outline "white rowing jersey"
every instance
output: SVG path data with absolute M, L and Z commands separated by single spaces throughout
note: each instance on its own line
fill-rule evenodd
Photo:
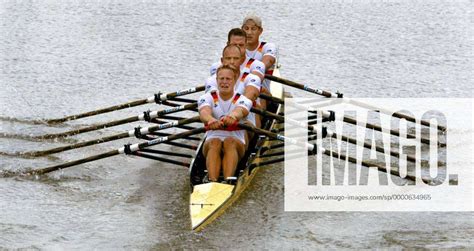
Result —
M 234 91 L 235 93 L 244 94 L 245 92 L 245 88 L 248 86 L 252 86 L 258 89 L 259 91 L 261 88 L 261 81 L 259 77 L 253 74 L 248 74 L 244 79 L 244 81 L 241 81 L 239 77 L 239 79 L 234 87 Z M 217 85 L 216 75 L 214 73 L 214 75 L 210 77 L 206 80 L 205 87 L 205 92 L 208 93 L 218 90 Z M 250 112 L 248 116 L 247 115 L 247 120 L 253 124 L 254 126 L 256 125 L 256 121 L 255 114 L 251 112 Z M 256 102 L 259 103 L 259 97 Z
M 198 109 L 208 106 L 212 108 L 212 116 L 218 120 L 227 115 L 233 110 L 238 107 L 242 107 L 249 112 L 252 106 L 252 102 L 247 98 L 241 94 L 237 93 L 231 98 L 227 100 L 223 100 L 218 93 L 218 91 L 212 91 L 201 96 L 198 100 Z M 218 138 L 222 140 L 228 137 L 232 137 L 236 138 L 245 144 L 245 130 L 228 131 L 224 130 L 211 130 L 206 132 L 206 139 Z
M 251 51 L 247 49 L 246 52 L 246 56 L 249 58 L 254 58 L 260 61 L 262 61 L 264 56 L 270 56 L 276 59 L 277 58 L 277 54 L 278 52 L 276 47 L 275 44 L 261 41 L 260 40 L 259 44 L 255 50 Z M 268 90 L 270 90 L 270 81 L 266 79 L 262 82 L 262 86 L 266 88 Z M 273 65 L 267 69 L 266 70 L 265 74 L 273 75 L 273 72 L 275 65 Z

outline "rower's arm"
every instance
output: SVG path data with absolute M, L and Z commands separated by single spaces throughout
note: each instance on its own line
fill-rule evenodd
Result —
M 251 75 L 252 74 L 253 74 L 259 77 L 261 81 L 263 81 L 266 69 L 266 67 L 264 63 L 260 61 L 257 60 L 253 62 L 250 68 Z
M 209 122 L 216 120 L 212 115 L 212 110 L 210 106 L 205 106 L 199 109 L 200 120 L 204 123 L 207 124 Z
M 256 100 L 260 94 L 260 92 L 262 80 L 260 77 L 255 74 L 248 74 L 244 81 L 245 87 L 244 91 L 244 95 L 252 101 Z
M 270 69 L 271 66 L 273 66 L 276 60 L 274 56 L 270 55 L 264 55 L 262 59 L 262 63 L 264 63 L 265 67 L 265 69 Z
M 212 95 L 208 93 L 201 96 L 198 100 L 198 109 L 201 121 L 206 124 L 210 124 L 208 123 L 216 120 L 212 115 L 212 110 L 213 100 Z
M 253 102 L 249 99 L 243 95 L 237 100 L 237 107 L 232 110 L 228 115 L 224 117 L 222 121 L 223 121 L 224 125 L 232 125 L 237 122 L 246 117 L 249 113 L 251 108 L 252 108 Z
M 263 48 L 263 52 L 262 63 L 264 63 L 266 69 L 271 69 L 271 67 L 275 64 L 278 52 L 275 44 L 271 43 L 266 43 Z
M 244 108 L 239 106 L 240 107 L 236 107 L 229 115 L 230 116 L 234 118 L 234 119 L 238 121 L 246 117 L 249 113 L 249 111 L 248 110 Z
M 244 92 L 244 96 L 251 100 L 251 101 L 255 101 L 258 97 L 260 94 L 260 90 L 254 86 L 248 86 L 250 85 L 246 86 Z

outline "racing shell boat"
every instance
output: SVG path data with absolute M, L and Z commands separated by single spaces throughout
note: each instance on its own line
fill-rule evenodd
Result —
M 250 142 L 247 152 L 239 162 L 236 172 L 237 181 L 233 184 L 225 184 L 213 182 L 211 183 L 203 183 L 203 179 L 207 172 L 206 165 L 206 161 L 202 151 L 204 140 L 199 145 L 196 156 L 190 164 L 190 172 L 191 192 L 189 205 L 190 209 L 190 215 L 193 231 L 199 231 L 219 216 L 233 203 L 250 183 L 258 171 L 258 167 L 254 168 L 251 164 L 260 162 L 260 147 L 269 143 L 266 138 L 256 135 Z M 283 98 L 284 94 L 282 84 L 275 82 L 270 82 L 270 91 L 273 97 Z M 276 122 L 272 120 L 262 119 L 262 127 L 267 130 L 271 130 L 276 126 Z M 277 113 L 284 108 L 270 102 L 267 106 L 267 110 L 271 112 Z M 272 74 L 279 77 L 279 70 L 277 67 Z

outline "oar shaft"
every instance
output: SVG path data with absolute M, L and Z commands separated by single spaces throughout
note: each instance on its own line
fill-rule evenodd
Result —
M 259 114 L 264 116 L 268 116 L 275 119 L 279 121 L 284 121 L 284 117 L 279 115 L 274 114 L 266 111 L 254 108 L 251 108 L 251 111 Z M 357 145 L 359 141 L 357 139 L 341 135 L 341 139 L 350 143 Z M 335 133 L 322 126 L 321 131 L 326 131 L 331 137 L 336 138 L 339 136 Z M 304 124 L 298 121 L 296 121 L 287 118 L 287 122 L 304 128 Z M 363 144 L 364 148 L 372 149 L 373 145 L 370 143 L 364 141 Z M 385 148 L 375 145 L 376 151 L 380 152 L 385 153 Z M 308 129 L 313 132 L 318 132 L 317 127 L 311 126 L 313 125 L 308 125 Z M 376 126 L 377 125 L 368 124 L 371 128 L 382 131 L 382 127 Z M 399 153 L 391 150 L 389 152 L 391 156 L 400 157 Z M 407 159 L 414 162 L 417 161 L 415 157 L 407 154 Z M 356 120 L 344 117 L 344 122 L 346 119 L 352 123 L 357 124 Z M 400 135 L 398 131 L 394 130 L 390 130 L 392 134 Z M 424 140 L 426 143 L 426 139 L 421 139 Z
M 72 115 L 57 119 L 50 119 L 45 121 L 46 123 L 51 124 L 60 123 L 72 120 L 76 120 L 82 118 L 88 117 L 101 114 L 119 110 L 131 107 L 140 106 L 138 105 L 148 104 L 147 99 L 143 99 L 139 100 L 133 101 L 118 105 L 112 106 L 97 110 L 83 113 L 74 115 Z
M 172 122 L 165 123 L 160 125 L 142 128 L 138 128 L 134 130 L 105 137 L 77 143 L 75 144 L 53 148 L 48 150 L 28 152 L 19 154 L 21 156 L 30 157 L 34 157 L 46 155 L 84 147 L 98 144 L 120 139 L 129 137 L 134 136 L 137 131 L 144 134 L 157 132 L 157 131 L 169 128 L 199 121 L 199 115 L 194 117 L 190 118 Z
M 251 108 L 251 112 L 253 112 L 260 115 L 269 117 L 273 119 L 275 119 L 280 122 L 284 122 L 285 120 L 285 118 L 283 116 L 263 110 L 255 108 Z M 305 127 L 305 124 L 301 122 L 292 119 L 288 119 L 287 117 L 287 122 L 300 127 Z M 306 125 L 308 129 L 309 130 L 318 133 L 318 128 L 311 125 Z M 325 129 L 327 128 L 323 127 L 322 126 L 321 131 L 327 130 Z
M 290 80 L 285 79 L 278 77 L 270 75 L 265 75 L 265 78 L 270 79 L 268 80 L 274 81 L 302 90 L 320 95 L 326 97 L 330 98 L 331 97 L 335 98 L 337 97 L 342 98 L 342 94 L 334 93 L 327 91 L 315 89 L 307 85 L 303 85 Z M 347 98 L 343 98 L 345 102 L 347 102 L 370 109 L 375 111 L 384 113 L 398 118 L 402 118 L 414 123 L 418 122 L 414 117 L 404 114 L 398 112 L 394 112 L 359 101 L 352 99 Z M 420 120 L 420 124 L 426 126 L 430 126 L 430 121 Z M 438 124 L 437 128 L 442 131 L 446 131 L 446 127 Z
M 118 149 L 84 158 L 68 162 L 61 164 L 35 170 L 27 172 L 26 175 L 39 175 L 55 171 L 61 169 L 85 163 L 113 156 L 124 153 L 131 154 L 141 149 L 151 146 L 174 140 L 201 133 L 206 131 L 206 128 L 202 127 L 196 129 L 172 135 L 151 140 L 146 142 L 138 143 L 131 145 L 126 145 L 123 147 Z
M 100 154 L 77 160 L 68 162 L 61 164 L 48 167 L 31 171 L 27 172 L 26 175 L 40 175 L 55 171 L 69 167 L 93 161 L 102 159 L 120 154 L 118 150 L 114 150 Z
M 137 156 L 154 160 L 158 161 L 172 164 L 181 166 L 188 167 L 190 166 L 190 163 L 188 162 L 179 161 L 165 158 L 157 156 L 150 154 L 145 153 L 141 151 L 131 154 Z
M 170 114 L 189 109 L 193 109 L 197 107 L 197 103 L 193 103 L 191 104 L 182 105 L 158 111 L 151 112 L 149 111 L 137 116 L 134 116 L 123 119 L 95 125 L 78 129 L 65 132 L 61 133 L 41 135 L 34 137 L 40 139 L 46 139 L 62 137 L 66 137 L 83 133 L 102 129 L 124 124 L 134 122 L 141 120 L 146 120 L 153 119 L 165 114 Z
M 273 133 L 269 131 L 254 127 L 243 123 L 239 123 L 239 128 L 254 132 L 255 133 L 262 135 L 264 135 L 270 138 L 278 140 L 287 142 L 291 144 L 298 145 L 302 147 L 306 147 L 309 151 L 312 151 L 315 147 L 315 145 L 314 145 L 297 140 L 287 137 L 284 136 L 280 134 Z
M 75 149 L 107 142 L 124 138 L 129 137 L 129 133 L 125 132 L 125 133 L 116 134 L 110 136 L 92 140 L 81 142 L 75 144 L 64 146 L 49 149 L 41 151 L 37 151 L 22 153 L 21 156 L 31 157 L 35 157 L 47 155 L 65 151 Z
M 303 85 L 290 80 L 285 79 L 271 75 L 266 74 L 264 78 L 283 84 L 299 89 L 304 90 L 308 92 L 314 93 L 325 97 L 338 97 L 338 95 L 330 92 L 318 89 L 315 89 L 307 85 Z
M 364 166 L 371 168 L 369 167 L 375 167 L 380 171 L 387 173 L 403 178 L 414 181 L 418 180 L 415 176 L 408 174 L 404 177 L 400 177 L 400 172 L 391 168 L 389 170 L 384 166 L 376 163 L 372 163 L 367 161 L 361 160 L 360 163 Z M 321 149 L 325 155 L 343 160 L 347 159 L 350 162 L 356 164 L 359 162 L 356 158 L 337 153 L 338 152 L 331 151 L 327 149 Z M 427 184 L 431 183 L 432 181 L 433 180 L 429 179 L 423 177 L 419 179 L 421 179 Z
M 379 112 L 393 116 L 399 118 L 405 119 L 410 122 L 417 123 L 417 119 L 413 117 L 402 113 L 390 111 L 386 109 L 385 109 L 363 102 L 357 100 L 344 98 L 345 101 L 353 104 L 359 106 Z M 421 120 L 420 119 L 420 124 L 428 127 L 431 125 L 429 121 Z M 438 124 L 437 128 L 442 131 L 446 131 L 448 129 L 444 126 Z
M 56 119 L 45 120 L 45 122 L 49 124 L 60 123 L 71 120 L 74 120 L 82 118 L 110 112 L 132 107 L 143 105 L 149 103 L 155 102 L 159 103 L 176 97 L 202 91 L 205 89 L 205 86 L 199 86 L 197 87 L 191 88 L 165 94 L 159 93 L 154 96 L 144 99 L 137 100 L 118 105 L 108 107 L 97 110 L 74 115 L 67 116 L 62 118 Z
M 341 159 L 346 159 L 351 162 L 356 164 L 359 163 L 357 159 L 346 155 L 342 154 L 320 147 L 319 147 L 318 151 L 315 151 L 316 146 L 311 144 L 306 143 L 291 139 L 278 134 L 272 133 L 268 131 L 244 124 L 239 124 L 239 127 L 246 130 L 250 130 L 258 134 L 262 134 L 268 137 L 283 141 L 288 142 L 292 144 L 301 146 L 302 147 L 306 147 L 311 153 L 315 154 L 319 151 L 329 156 Z M 399 171 L 390 169 L 390 170 L 383 166 L 375 163 L 372 163 L 362 160 L 359 162 L 366 167 L 377 167 L 381 171 L 387 172 L 394 175 L 401 177 Z M 407 174 L 405 178 L 411 180 L 415 181 L 416 177 Z M 422 178 L 424 182 L 427 184 L 433 180 Z
M 336 138 L 341 137 L 341 141 L 346 141 L 350 143 L 356 145 L 360 143 L 357 139 L 342 135 L 338 136 L 335 132 L 328 131 L 328 135 L 333 138 L 338 139 Z M 375 146 L 370 143 L 363 141 L 363 147 L 368 148 L 366 149 L 371 149 L 374 147 L 377 152 L 385 153 L 385 149 L 384 148 L 377 145 L 375 145 Z M 398 158 L 400 157 L 400 153 L 392 150 L 390 150 L 389 153 L 390 155 Z M 405 155 L 407 156 L 407 160 L 414 162 L 416 162 L 416 157 L 415 157 L 411 155 Z
M 165 155 L 179 157 L 186 158 L 190 158 L 194 157 L 190 154 L 186 154 L 174 152 L 165 151 L 161 150 L 153 149 L 143 148 L 145 149 L 142 149 L 138 152 L 144 152 L 156 154 L 160 154 Z
M 146 142 L 140 143 L 135 144 L 130 146 L 130 151 L 134 152 L 140 149 L 159 144 L 177 139 L 183 138 L 189 136 L 205 132 L 207 130 L 203 127 L 201 127 L 195 129 L 175 134 L 151 140 Z M 124 153 L 127 151 L 124 147 L 118 150 Z
M 400 131 L 395 129 L 385 129 L 381 126 L 370 123 L 365 123 L 365 127 L 371 129 L 381 132 L 388 130 L 388 132 L 392 135 L 400 137 L 401 135 Z M 347 116 L 343 116 L 342 118 L 344 122 L 352 124 L 357 126 L 359 122 L 355 119 Z M 310 109 L 307 111 L 312 112 L 316 112 L 316 110 L 312 109 L 309 107 L 302 105 L 294 104 L 290 104 L 293 106 L 303 109 Z M 274 97 L 273 96 L 272 101 L 282 104 L 284 103 L 284 100 Z M 430 140 L 426 138 L 420 137 L 420 141 L 425 144 L 430 144 Z M 322 112 L 323 118 L 329 118 L 332 114 L 329 112 Z M 414 139 L 418 138 L 415 135 L 411 134 L 407 134 L 406 137 L 409 138 Z M 440 146 L 445 146 L 445 144 L 440 142 L 438 142 L 439 147 Z M 280 118 L 274 118 L 280 121 L 285 121 Z M 257 113 L 260 112 L 256 110 L 253 112 Z M 311 127 L 310 130 L 312 130 Z M 251 108 L 254 109 L 256 108 Z
M 388 130 L 390 134 L 396 136 L 400 137 L 401 135 L 400 131 L 395 129 L 388 129 L 381 127 L 381 126 L 370 123 L 365 123 L 365 127 L 371 129 L 381 132 L 383 132 L 386 130 Z M 349 123 L 354 125 L 358 125 L 358 124 L 357 120 L 346 116 L 344 116 L 343 119 L 344 122 Z M 420 141 L 425 144 L 430 144 L 430 139 L 420 137 Z M 410 139 L 414 139 L 418 138 L 415 135 L 406 133 L 406 137 Z M 446 144 L 439 142 L 438 141 L 438 145 L 443 146 Z
M 166 94 L 165 93 L 164 97 L 162 93 L 159 98 L 160 98 L 161 101 L 164 101 L 175 98 L 179 96 L 181 96 L 198 92 L 203 91 L 205 90 L 205 86 L 203 85 L 195 87 L 186 89 L 184 89 L 179 91 L 173 92 Z M 152 102 L 155 101 L 156 101 L 156 94 L 153 100 L 154 101 L 151 101 L 151 98 L 148 99 Z
M 128 123 L 134 122 L 139 120 L 139 116 L 132 116 L 134 117 L 130 117 L 123 119 L 109 122 L 82 128 L 61 133 L 49 134 L 37 136 L 34 138 L 43 139 L 48 139 L 62 137 L 66 137 L 93 131 L 111 127 Z

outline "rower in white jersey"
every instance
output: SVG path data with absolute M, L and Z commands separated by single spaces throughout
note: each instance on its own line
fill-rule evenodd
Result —
M 276 44 L 260 41 L 260 36 L 263 32 L 262 21 L 258 16 L 252 14 L 245 17 L 242 24 L 242 28 L 245 32 L 247 36 L 246 51 L 246 56 L 261 61 L 265 66 L 266 71 L 265 74 L 272 75 L 275 66 L 275 62 L 277 57 L 277 49 L 275 45 Z M 262 82 L 262 86 L 266 89 L 266 92 L 269 92 L 270 88 L 270 81 L 266 79 Z
M 206 139 L 203 148 L 203 153 L 206 158 L 206 164 L 208 171 L 208 179 L 212 182 L 217 182 L 222 169 L 226 181 L 234 177 L 238 162 L 244 155 L 247 143 L 244 130 L 234 130 L 238 122 L 242 122 L 243 118 L 248 115 L 253 102 L 244 96 L 234 92 L 234 86 L 239 75 L 238 69 L 232 65 L 224 65 L 219 67 L 216 74 L 217 76 L 218 89 L 205 94 L 199 98 L 198 107 L 201 120 L 210 129 L 206 134 Z M 234 128 L 230 131 L 225 129 Z
M 239 69 L 239 73 L 239 78 L 236 83 L 234 91 L 244 95 L 253 101 L 256 101 L 259 94 L 259 90 L 261 89 L 261 78 L 251 73 L 247 74 L 245 78 L 242 78 L 242 75 Z M 224 65 L 230 64 L 240 69 L 241 62 L 241 58 L 242 54 L 240 48 L 235 45 L 231 44 L 226 46 L 223 50 L 222 54 L 221 61 Z M 216 74 L 215 74 L 206 80 L 205 86 L 206 88 L 206 92 L 209 92 L 213 90 L 217 90 Z M 256 117 L 255 113 L 251 113 L 247 116 L 247 120 L 253 125 L 258 127 L 260 126 L 260 122 Z
M 245 78 L 248 74 L 252 73 L 258 76 L 263 82 L 265 71 L 265 65 L 261 61 L 254 58 L 248 57 L 247 58 L 246 54 L 247 34 L 243 30 L 239 28 L 234 28 L 229 31 L 228 36 L 227 45 L 233 44 L 237 46 L 241 49 L 241 59 L 242 61 L 240 65 L 240 70 L 241 74 L 240 76 L 242 82 Z M 211 66 L 210 71 L 211 75 L 213 75 L 218 67 L 223 63 L 221 62 L 216 62 Z
M 235 45 L 231 44 L 226 46 L 222 52 L 222 56 L 221 60 L 224 65 L 230 64 L 234 66 L 239 72 L 239 78 L 236 82 L 234 89 L 234 91 L 244 95 L 246 95 L 246 90 L 248 99 L 250 95 L 248 93 L 252 93 L 261 89 L 261 85 L 260 78 L 252 73 L 247 75 L 243 81 L 241 81 L 240 65 L 241 59 L 242 54 L 240 48 Z M 218 89 L 217 86 L 216 73 L 206 80 L 206 93 Z M 254 126 L 260 127 L 260 121 L 257 120 L 254 113 L 250 113 L 247 117 L 247 120 Z M 255 99 L 251 100 L 254 101 Z

